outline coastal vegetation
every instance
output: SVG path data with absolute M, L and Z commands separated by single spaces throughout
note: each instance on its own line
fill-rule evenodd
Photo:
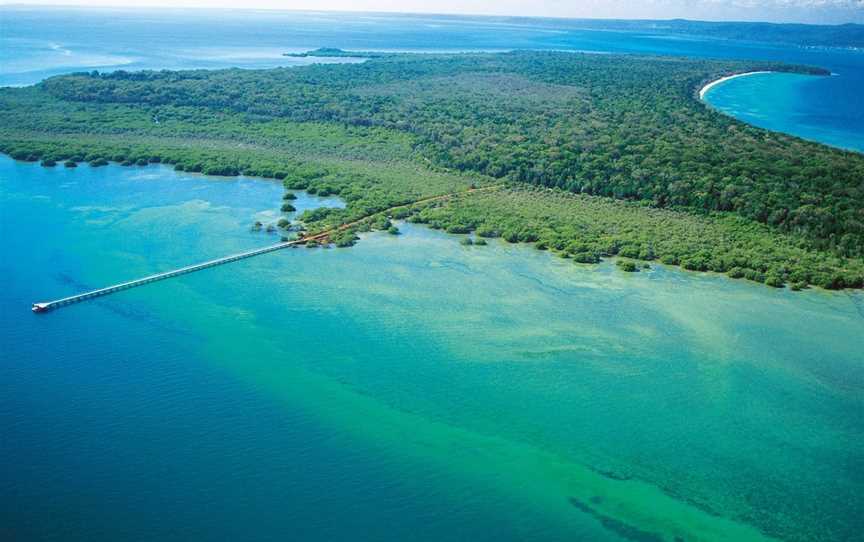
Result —
M 366 52 L 357 52 L 347 51 L 337 48 L 331 48 L 323 47 L 310 51 L 295 53 L 283 53 L 283 56 L 290 57 L 297 57 L 301 58 L 310 57 L 337 58 L 378 58 L 386 55 L 386 53 Z
M 497 237 L 510 242 L 529 242 L 547 247 L 559 255 L 580 264 L 597 264 L 605 257 L 618 256 L 624 259 L 659 262 L 668 265 L 677 265 L 692 271 L 725 273 L 734 278 L 742 278 L 775 286 L 779 283 L 809 284 L 831 289 L 864 287 L 864 261 L 810 248 L 798 238 L 778 232 L 770 227 L 728 213 L 694 214 L 675 210 L 654 208 L 643 204 L 569 193 L 564 190 L 515 185 L 501 190 L 477 192 L 452 198 L 446 203 L 426 207 L 411 217 L 410 221 L 449 231 L 456 225 L 460 231 L 475 231 L 480 237 L 491 238 Z
M 631 273 L 640 271 L 639 269 L 634 261 L 630 260 L 625 260 L 621 259 L 616 262 L 617 267 L 621 270 L 625 272 L 629 272 Z
M 330 240 L 350 247 L 361 228 L 388 230 L 379 215 L 425 223 L 453 234 L 474 232 L 478 238 L 500 237 L 509 242 L 527 242 L 587 265 L 609 256 L 667 263 L 698 271 L 715 271 L 776 286 L 862 287 L 864 277 L 864 156 L 744 125 L 705 106 L 696 97 L 702 84 L 722 76 L 754 70 L 789 71 L 820 75 L 821 69 L 768 63 L 543 52 L 516 52 L 504 54 L 413 55 L 378 53 L 362 64 L 316 65 L 292 69 L 84 73 L 52 78 L 34 87 L 0 89 L 0 150 L 20 160 L 101 165 L 111 161 L 130 166 L 162 162 L 181 170 L 214 175 L 250 175 L 282 179 L 287 189 L 343 197 L 345 209 L 319 209 L 299 217 L 313 233 L 371 217 Z

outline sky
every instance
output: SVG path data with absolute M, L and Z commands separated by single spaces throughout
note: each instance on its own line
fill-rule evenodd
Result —
M 655 19 L 684 18 L 706 20 L 752 20 L 836 24 L 849 22 L 864 23 L 864 0 L 124 0 L 0 0 L 0 4 L 36 4 L 139 7 L 156 6 L 281 9 L 304 10 L 369 11 L 507 15 L 583 18 L 636 18 Z

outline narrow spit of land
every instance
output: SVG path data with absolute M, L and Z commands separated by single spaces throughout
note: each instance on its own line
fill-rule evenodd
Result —
M 253 250 L 227 256 L 134 280 L 121 283 L 52 301 L 46 302 L 37 302 L 32 305 L 32 311 L 38 313 L 45 313 L 52 310 L 109 294 L 178 276 L 260 255 L 295 246 L 307 244 L 312 241 L 322 244 L 329 244 L 332 235 L 358 226 L 365 221 L 377 215 L 391 213 L 401 208 L 443 201 L 460 193 L 450 193 L 421 199 L 410 203 L 394 206 L 384 210 L 369 214 L 358 219 L 327 230 L 294 240 L 279 243 Z M 464 194 L 499 188 L 495 186 L 468 189 Z

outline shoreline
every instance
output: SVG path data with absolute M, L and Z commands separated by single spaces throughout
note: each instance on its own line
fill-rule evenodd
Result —
M 707 92 L 714 87 L 727 81 L 738 78 L 754 75 L 772 73 L 771 71 L 755 71 L 751 72 L 747 72 L 723 77 L 710 82 L 703 86 L 699 91 L 699 96 L 700 100 L 704 100 Z

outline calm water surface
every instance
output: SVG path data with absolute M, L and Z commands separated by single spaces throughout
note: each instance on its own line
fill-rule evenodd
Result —
M 29 304 L 272 242 L 274 237 L 248 231 L 253 220 L 276 221 L 281 186 L 256 179 L 206 179 L 160 167 L 49 169 L 0 157 L 0 213 L 3 287 L 0 291 L 0 484 L 4 489 L 0 534 L 15 540 L 280 540 L 291 538 L 422 540 L 655 540 L 651 537 L 720 540 L 853 540 L 861 530 L 864 459 L 864 300 L 858 295 L 813 291 L 797 294 L 716 277 L 659 268 L 633 276 L 609 266 L 585 267 L 521 246 L 463 247 L 455 237 L 403 224 L 404 235 L 369 234 L 353 249 L 288 250 L 158 283 L 41 315 L 30 314 Z M 339 204 L 300 195 L 298 208 Z
M 861 86 L 849 87 L 851 82 L 842 80 L 841 76 L 818 77 L 790 74 L 771 73 L 754 75 L 730 80 L 713 87 L 705 95 L 706 101 L 719 110 L 746 122 L 770 130 L 788 133 L 807 139 L 850 150 L 864 152 L 864 94 Z M 852 77 L 861 77 L 861 85 L 864 85 L 864 69 Z

